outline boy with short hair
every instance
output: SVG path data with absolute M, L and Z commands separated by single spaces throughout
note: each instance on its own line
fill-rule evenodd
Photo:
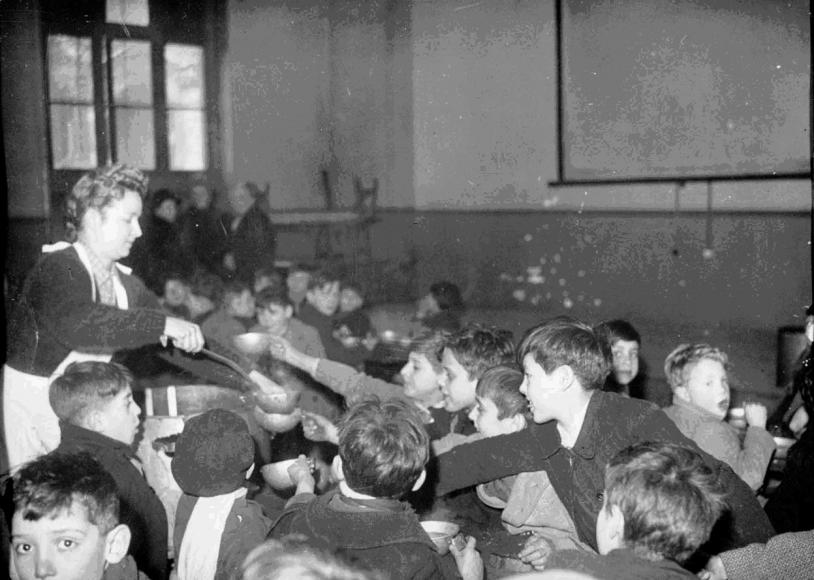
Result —
M 286 286 L 296 314 L 298 314 L 301 307 L 305 299 L 310 279 L 314 269 L 312 266 L 300 263 L 292 265 L 289 269 L 286 278 Z
M 640 441 L 659 440 L 697 448 L 695 444 L 683 435 L 661 410 L 651 403 L 602 391 L 601 387 L 609 371 L 607 345 L 591 327 L 569 318 L 556 318 L 528 330 L 518 349 L 517 358 L 525 373 L 521 391 L 528 400 L 534 423 L 524 430 L 460 445 L 437 458 L 439 475 L 435 494 L 443 495 L 457 489 L 527 471 L 546 470 L 553 486 L 574 521 L 581 540 L 596 549 L 596 519 L 600 508 L 605 466 L 618 451 Z M 712 553 L 753 542 L 765 542 L 772 534 L 771 525 L 751 489 L 725 464 L 702 452 L 706 463 L 713 469 L 727 493 L 731 517 L 721 519 L 720 527 L 705 548 Z M 527 545 L 519 555 L 521 559 L 538 567 L 544 567 L 548 549 L 544 546 Z
M 25 465 L 14 477 L 14 514 L 12 520 L 12 571 L 19 580 L 29 580 L 54 577 L 69 580 L 148 580 L 137 568 L 133 558 L 127 554 L 130 541 L 130 529 L 119 521 L 119 503 L 116 484 L 111 475 L 88 453 L 67 453 L 51 452 Z
M 253 332 L 262 332 L 286 339 L 296 349 L 310 356 L 321 358 L 325 357 L 325 349 L 318 333 L 314 328 L 293 317 L 293 305 L 287 294 L 279 288 L 267 288 L 260 291 L 255 297 L 255 304 L 258 323 L 249 330 Z
M 444 395 L 444 407 L 451 415 L 447 433 L 472 434 L 475 427 L 466 419 L 476 402 L 476 390 L 478 382 L 486 370 L 495 366 L 511 364 L 514 358 L 514 347 L 511 332 L 477 324 L 469 324 L 458 332 L 451 335 L 445 340 L 441 360 L 445 375 L 442 391 Z
M 449 561 L 441 558 L 409 505 L 400 500 L 404 495 L 421 487 L 426 477 L 425 466 L 429 456 L 429 440 L 417 409 L 406 401 L 397 399 L 385 401 L 372 398 L 354 405 L 343 419 L 339 433 L 339 453 L 334 460 L 334 469 L 340 481 L 339 490 L 317 497 L 307 493 L 294 496 L 272 529 L 272 537 L 279 538 L 291 533 L 303 534 L 316 546 L 338 550 L 365 563 L 372 569 L 387 573 L 394 579 L 429 578 L 456 578 L 457 574 Z M 470 539 L 464 549 L 450 548 L 461 574 L 466 578 L 477 578 L 482 571 L 481 561 L 474 549 L 474 540 Z M 311 475 L 308 470 L 293 466 L 289 471 L 298 486 Z
M 173 475 L 183 493 L 179 501 L 175 519 L 174 544 L 177 548 L 176 569 L 179 580 L 227 580 L 235 576 L 247 554 L 264 540 L 271 526 L 271 521 L 264 515 L 260 504 L 246 498 L 246 481 L 254 467 L 254 443 L 244 419 L 231 411 L 215 409 L 190 418 L 178 438 L 171 466 Z
M 233 280 L 226 283 L 223 288 L 220 307 L 208 316 L 201 325 L 201 329 L 205 337 L 215 339 L 218 343 L 231 346 L 233 337 L 246 332 L 254 324 L 255 308 L 254 297 L 246 283 Z
M 744 410 L 748 428 L 742 443 L 739 431 L 724 420 L 730 403 L 730 392 L 727 374 L 728 360 L 725 352 L 706 344 L 682 344 L 670 353 L 665 360 L 665 373 L 673 393 L 673 404 L 664 410 L 684 435 L 693 440 L 703 450 L 727 464 L 754 490 L 760 489 L 775 448 L 775 441 L 766 429 L 767 412 L 765 406 L 757 403 L 745 403 Z
M 133 381 L 131 373 L 120 364 L 94 361 L 74 362 L 66 368 L 65 373 L 53 381 L 49 390 L 50 404 L 60 421 L 61 441 L 56 451 L 64 453 L 90 452 L 115 480 L 119 492 L 121 521 L 129 527 L 132 533 L 131 551 L 139 568 L 153 580 L 167 579 L 168 527 L 165 508 L 144 477 L 139 459 L 135 455 L 133 445 L 140 423 L 140 407 L 133 401 L 131 388 Z
M 717 476 L 697 451 L 675 444 L 658 442 L 642 442 L 622 450 L 610 461 L 605 471 L 605 488 L 596 526 L 596 532 L 599 555 L 573 550 L 554 552 L 546 566 L 576 570 L 612 580 L 697 578 L 681 566 L 708 538 L 715 523 L 725 508 L 724 491 L 720 488 Z
M 339 309 L 334 324 L 334 336 L 347 348 L 351 349 L 364 347 L 371 351 L 375 345 L 371 320 L 363 310 L 364 298 L 362 289 L 359 284 L 346 280 L 341 283 Z
M 610 347 L 612 358 L 612 370 L 605 382 L 603 390 L 637 398 L 644 398 L 642 377 L 639 373 L 640 369 L 639 353 L 641 346 L 641 335 L 627 320 L 615 319 L 603 322 L 596 326 L 596 330 L 605 337 Z

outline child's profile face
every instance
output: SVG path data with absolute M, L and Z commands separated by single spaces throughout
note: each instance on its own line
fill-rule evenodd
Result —
M 354 288 L 345 288 L 341 290 L 340 296 L 339 309 L 342 313 L 352 312 L 362 307 L 363 300 L 360 294 Z
M 556 402 L 556 398 L 562 391 L 556 377 L 557 369 L 552 370 L 550 374 L 546 372 L 531 354 L 526 354 L 523 360 L 524 377 L 520 387 L 520 392 L 528 399 L 530 412 L 535 423 L 543 423 L 555 418 L 552 412 Z
M 622 547 L 623 530 L 623 518 L 621 523 L 622 529 L 619 528 L 620 511 L 618 507 L 608 508 L 606 498 L 597 516 L 596 531 L 597 547 L 600 554 L 604 555 L 615 549 Z
M 249 318 L 254 316 L 255 312 L 255 303 L 254 298 L 251 292 L 245 289 L 242 293 L 233 295 L 229 303 L 229 313 L 234 316 L 244 318 Z
M 518 420 L 514 417 L 509 417 L 499 418 L 499 411 L 494 401 L 487 397 L 476 397 L 476 403 L 467 417 L 473 422 L 477 431 L 486 437 L 490 437 L 515 432 L 521 430 L 525 425 L 525 421 Z
M 621 385 L 628 385 L 637 376 L 639 369 L 639 343 L 635 341 L 621 340 L 615 341 L 612 345 L 612 364 L 615 381 Z
M 693 404 L 706 410 L 721 419 L 725 418 L 730 402 L 730 392 L 726 370 L 721 362 L 709 358 L 705 358 L 691 365 L 689 369 L 685 369 L 685 378 L 684 385 L 676 389 L 676 394 Z
M 141 409 L 133 400 L 131 388 L 127 387 L 115 395 L 99 412 L 100 427 L 99 432 L 113 439 L 129 445 L 134 442 L 139 426 Z
M 107 534 L 102 534 L 100 528 L 88 520 L 87 509 L 75 502 L 70 509 L 63 510 L 58 513 L 44 516 L 35 521 L 25 519 L 19 511 L 14 514 L 12 522 L 12 563 L 20 580 L 30 580 L 46 578 L 52 578 L 56 580 L 100 580 L 103 576 L 108 554 Z
M 408 361 L 400 371 L 401 376 L 404 382 L 404 392 L 407 397 L 429 406 L 439 402 L 443 397 L 441 386 L 443 375 L 443 370 L 437 371 L 425 354 L 414 352 L 408 354 Z
M 258 322 L 263 326 L 268 333 L 277 336 L 282 336 L 288 329 L 290 319 L 293 314 L 293 309 L 289 306 L 285 306 L 277 304 L 270 304 L 264 308 L 257 308 L 257 314 Z
M 335 281 L 326 284 L 321 287 L 308 290 L 306 297 L 309 303 L 317 310 L 325 316 L 331 316 L 336 313 L 339 303 L 340 294 L 339 287 L 339 282 Z
M 450 349 L 444 347 L 441 361 L 445 375 L 445 379 L 442 386 L 442 391 L 444 395 L 444 408 L 449 412 L 456 412 L 463 409 L 470 409 L 475 403 L 477 380 L 472 380 L 467 370 L 461 366 Z

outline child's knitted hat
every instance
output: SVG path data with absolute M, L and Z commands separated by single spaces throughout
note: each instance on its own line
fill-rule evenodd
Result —
M 235 491 L 245 483 L 246 472 L 254 462 L 254 443 L 245 421 L 238 415 L 230 411 L 219 409 L 214 409 L 189 419 L 177 440 L 171 466 L 172 473 L 180 487 L 186 494 L 202 497 L 210 497 Z

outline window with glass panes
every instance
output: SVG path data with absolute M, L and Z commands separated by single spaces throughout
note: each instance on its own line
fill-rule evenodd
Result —
M 204 45 L 200 38 L 172 22 L 165 9 L 163 23 L 153 18 L 153 13 L 168 5 L 146 0 L 78 0 L 73 11 L 63 5 L 60 9 L 76 22 L 66 22 L 64 17 L 46 23 L 46 47 L 50 140 L 52 168 L 56 170 L 85 170 L 110 162 L 124 162 L 146 170 L 183 171 L 201 171 L 207 168 L 207 125 Z

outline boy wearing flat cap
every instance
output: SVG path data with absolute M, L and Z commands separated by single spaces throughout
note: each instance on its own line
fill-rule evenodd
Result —
M 174 535 L 178 580 L 227 580 L 238 572 L 248 552 L 264 541 L 272 523 L 263 513 L 260 504 L 246 498 L 247 489 L 245 484 L 254 467 L 254 444 L 246 423 L 238 414 L 220 409 L 214 409 L 189 419 L 178 439 L 172 463 L 172 472 L 183 493 L 177 508 Z

